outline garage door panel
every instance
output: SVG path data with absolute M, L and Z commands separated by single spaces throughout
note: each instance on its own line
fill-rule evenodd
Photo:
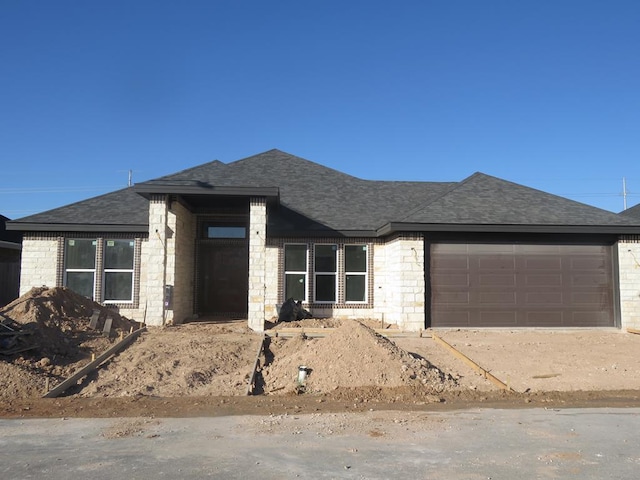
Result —
M 588 287 L 607 286 L 608 283 L 608 279 L 606 275 L 600 273 L 596 274 L 587 274 L 581 273 L 575 274 L 570 276 L 571 286 L 581 288 Z
M 525 285 L 531 287 L 542 287 L 546 286 L 551 287 L 557 287 L 562 285 L 562 274 L 548 274 L 544 275 L 540 274 L 523 274 Z
M 545 309 L 545 310 L 533 312 L 526 312 L 524 316 L 526 320 L 523 326 L 526 327 L 555 327 L 563 325 L 563 312 L 556 310 L 551 310 Z
M 516 292 L 480 292 L 479 297 L 479 301 L 480 305 L 516 305 Z
M 564 302 L 563 294 L 560 292 L 554 291 L 556 292 L 537 292 L 525 293 L 525 304 L 532 306 L 536 305 L 541 306 L 561 306 Z
M 465 311 L 451 311 L 447 313 L 447 327 L 460 327 L 464 328 L 468 327 L 472 327 L 473 323 L 470 318 L 469 312 Z
M 571 292 L 571 299 L 572 303 L 576 305 L 580 305 L 585 307 L 594 307 L 601 308 L 611 303 L 611 297 L 606 292 L 602 292 L 595 288 L 594 291 L 588 292 Z
M 433 301 L 441 304 L 459 304 L 468 305 L 470 301 L 469 294 L 468 292 L 439 292 L 436 299 L 435 297 Z
M 431 251 L 431 265 L 467 265 L 466 271 L 435 268 L 430 271 L 431 285 L 431 326 L 473 327 L 570 327 L 574 326 L 597 327 L 614 326 L 613 303 L 613 270 L 610 247 L 587 245 L 488 245 L 470 244 L 463 248 L 457 244 L 453 250 L 448 245 L 434 244 Z M 459 258 L 454 262 L 450 257 L 464 255 L 464 259 Z
M 516 286 L 516 277 L 512 273 L 510 274 L 490 273 L 492 274 L 483 274 L 479 275 L 480 285 L 485 286 Z
M 562 259 L 558 258 L 543 256 L 537 257 L 523 257 L 524 267 L 528 270 L 562 270 Z
M 439 286 L 444 287 L 468 287 L 470 283 L 470 279 L 469 275 L 465 274 L 459 274 L 441 273 L 439 276 Z
M 517 314 L 513 311 L 504 311 L 490 310 L 488 311 L 482 311 L 478 312 L 477 320 L 483 324 L 489 324 L 493 326 L 500 327 L 512 327 L 517 325 Z
M 585 327 L 607 327 L 611 326 L 608 316 L 602 312 L 592 311 L 585 311 L 581 312 L 573 312 L 572 323 L 578 324 Z
M 513 270 L 515 267 L 515 258 L 511 256 L 489 256 L 485 257 L 478 257 L 477 262 L 478 268 L 482 269 L 503 270 Z
M 571 270 L 590 270 L 596 272 L 603 270 L 604 264 L 602 257 L 591 256 L 585 256 L 581 257 L 571 257 Z
M 456 257 L 451 255 L 446 257 L 441 257 L 434 261 L 432 268 L 435 270 L 443 270 L 447 269 L 456 270 L 467 270 L 469 267 L 468 260 L 466 256 Z

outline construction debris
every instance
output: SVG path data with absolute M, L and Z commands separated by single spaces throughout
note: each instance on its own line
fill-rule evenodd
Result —
M 0 314 L 0 355 L 8 356 L 27 351 L 38 347 L 32 340 L 34 330 L 26 327 Z
M 293 298 L 289 298 L 280 308 L 278 319 L 278 322 L 294 322 L 292 321 L 307 319 L 312 317 L 311 313 L 302 307 L 302 302 L 298 301 L 296 302 Z
M 55 386 L 82 367 L 94 355 L 99 355 L 111 347 L 115 337 L 121 332 L 129 332 L 132 328 L 137 328 L 137 323 L 123 317 L 114 310 L 99 304 L 64 287 L 38 287 L 31 290 L 19 298 L 0 309 L 0 399 L 22 398 L 41 395 L 47 384 Z M 108 331 L 110 336 L 103 336 L 103 331 L 97 328 L 111 316 L 112 321 Z

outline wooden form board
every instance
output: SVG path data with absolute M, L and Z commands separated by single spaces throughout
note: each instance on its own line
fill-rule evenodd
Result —
M 265 332 L 265 334 L 271 337 L 276 337 L 289 338 L 302 335 L 311 338 L 318 338 L 327 336 L 337 329 L 334 328 L 282 328 Z M 412 332 L 405 332 L 400 330 L 386 329 L 374 329 L 375 332 L 380 335 L 389 338 L 431 338 L 430 334 L 424 331 Z
M 146 331 L 146 326 L 131 333 L 115 344 L 94 360 L 92 361 L 73 375 L 65 380 L 54 388 L 46 393 L 42 398 L 55 398 L 74 385 L 82 378 L 95 369 L 130 343 L 143 332 Z
M 513 389 L 472 360 L 454 347 L 442 339 L 434 333 L 432 333 L 432 338 L 440 345 L 449 351 L 468 365 L 485 378 L 493 383 L 500 388 L 509 391 L 513 391 Z

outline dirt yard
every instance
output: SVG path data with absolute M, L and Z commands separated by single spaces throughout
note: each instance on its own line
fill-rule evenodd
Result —
M 608 404 L 640 406 L 640 336 L 613 330 L 540 331 L 536 330 L 437 331 L 436 334 L 514 390 L 506 393 L 424 333 L 424 337 L 399 337 L 396 329 L 388 339 L 375 333 L 376 322 L 314 319 L 274 326 L 269 330 L 265 350 L 260 354 L 253 395 L 246 395 L 262 336 L 249 330 L 243 320 L 149 328 L 133 343 L 58 398 L 42 399 L 47 387 L 52 388 L 119 340 L 138 325 L 68 290 L 37 288 L 0 310 L 3 316 L 30 331 L 30 349 L 9 355 L 0 355 L 0 416 L 184 416 L 238 413 L 273 413 L 394 409 L 451 408 L 480 404 L 490 406 L 554 405 L 567 406 Z M 283 328 L 302 327 L 328 330 L 319 338 L 275 336 Z M 109 336 L 89 327 L 89 319 L 96 309 L 102 319 L 109 315 L 114 318 L 114 328 Z M 298 382 L 299 366 L 306 366 L 304 383 Z

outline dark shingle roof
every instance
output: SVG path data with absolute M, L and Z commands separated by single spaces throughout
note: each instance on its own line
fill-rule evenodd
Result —
M 15 222 L 22 225 L 49 224 L 52 230 L 55 225 L 86 225 L 130 225 L 132 229 L 147 224 L 148 200 L 137 193 L 189 191 L 193 195 L 207 195 L 218 189 L 264 188 L 271 192 L 278 192 L 279 206 L 270 216 L 270 229 L 278 233 L 290 230 L 333 231 L 369 234 L 388 232 L 406 225 L 408 230 L 416 229 L 416 225 L 450 225 L 457 228 L 466 225 L 571 226 L 619 228 L 633 226 L 634 222 L 619 215 L 480 173 L 475 174 L 461 182 L 413 182 L 364 180 L 278 150 L 272 150 L 227 164 L 214 161 L 139 184 L 133 187 L 25 218 Z
M 26 230 L 30 230 L 32 225 L 41 224 L 46 225 L 46 230 L 77 231 L 88 230 L 90 226 L 95 226 L 91 230 L 103 228 L 111 230 L 118 229 L 125 231 L 145 231 L 148 224 L 148 200 L 142 197 L 130 187 L 120 190 L 19 219 L 13 222 L 17 227 L 21 226 Z
M 623 216 L 634 219 L 640 219 L 640 204 L 638 204 L 633 207 L 627 209 L 619 213 Z
M 280 192 L 280 203 L 285 207 L 306 216 L 332 230 L 371 231 L 419 203 L 428 201 L 450 187 L 453 183 L 413 182 L 391 182 L 363 180 L 299 157 L 276 150 L 270 151 L 227 164 L 217 161 L 144 183 L 148 185 L 186 185 L 197 181 L 220 187 L 278 187 Z
M 533 225 L 626 225 L 630 223 L 620 219 L 616 214 L 571 200 L 480 173 L 475 173 L 452 188 L 436 200 L 419 206 L 403 218 L 402 222 L 415 223 Z

